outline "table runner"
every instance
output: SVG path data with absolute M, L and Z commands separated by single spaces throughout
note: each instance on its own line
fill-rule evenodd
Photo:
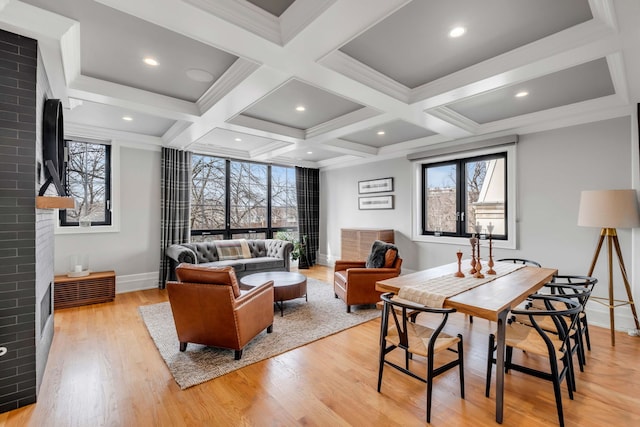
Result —
M 504 262 L 495 262 L 494 269 L 497 275 L 490 275 L 486 274 L 486 266 L 482 272 L 486 278 L 479 279 L 474 277 L 468 273 L 468 268 L 465 268 L 465 278 L 454 277 L 453 273 L 442 276 L 429 279 L 423 282 L 404 286 L 399 290 L 398 297 L 431 307 L 443 307 L 445 299 L 494 280 L 499 277 L 503 276 L 524 267 L 524 265 Z M 468 266 L 471 260 L 463 260 L 462 265 Z

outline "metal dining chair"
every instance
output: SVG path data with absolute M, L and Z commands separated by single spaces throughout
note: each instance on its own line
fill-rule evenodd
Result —
M 580 371 L 584 371 L 584 367 L 586 360 L 585 343 L 588 350 L 591 350 L 588 327 L 587 316 L 585 308 L 592 291 L 598 280 L 592 277 L 575 275 L 555 275 L 550 283 L 546 284 L 538 293 L 549 293 L 553 295 L 564 296 L 575 298 L 581 303 L 583 308 L 579 315 L 579 320 L 577 327 L 576 345 L 573 347 L 572 352 L 578 355 L 578 359 Z M 548 329 L 552 331 L 553 325 L 547 325 Z M 541 304 L 537 303 L 539 309 Z
M 512 262 L 516 264 L 521 264 L 530 266 L 541 267 L 541 264 L 536 261 L 526 259 L 518 258 L 504 258 L 496 260 L 496 262 Z
M 464 398 L 463 345 L 463 337 L 459 334 L 454 337 L 442 332 L 450 314 L 456 311 L 455 309 L 433 308 L 400 299 L 392 293 L 388 293 L 380 295 L 384 304 L 381 325 L 379 369 L 377 391 L 381 391 L 384 365 L 388 365 L 406 374 L 427 384 L 427 398 L 426 421 L 430 423 L 433 379 L 437 376 L 454 367 L 459 366 L 461 398 Z M 425 379 L 410 370 L 410 359 L 415 363 L 413 355 L 421 356 L 426 358 L 427 370 Z M 440 315 L 439 321 L 436 327 L 432 328 L 415 323 L 416 317 L 422 313 L 428 313 Z M 449 351 L 457 354 L 457 358 L 441 366 L 434 367 L 434 355 L 442 351 Z M 387 355 L 395 349 L 404 350 L 404 366 L 399 365 L 387 359 Z
M 512 310 L 511 315 L 517 317 L 525 317 L 527 322 L 510 321 L 506 327 L 505 344 L 506 342 L 505 373 L 514 370 L 551 381 L 553 385 L 560 427 L 564 425 L 564 420 L 561 393 L 561 382 L 566 379 L 569 398 L 573 401 L 573 392 L 575 388 L 575 381 L 573 373 L 571 340 L 575 333 L 579 321 L 578 316 L 583 307 L 576 298 L 568 298 L 563 296 L 540 294 L 535 294 L 529 297 L 535 302 L 520 310 Z M 513 362 L 513 349 L 521 349 L 529 355 L 535 355 L 546 357 L 549 361 L 550 371 L 542 371 Z M 492 366 L 495 361 L 494 353 L 496 349 L 494 331 L 489 338 L 486 385 L 486 396 L 489 397 L 492 371 Z M 550 319 L 557 328 L 555 333 L 544 329 L 542 323 Z

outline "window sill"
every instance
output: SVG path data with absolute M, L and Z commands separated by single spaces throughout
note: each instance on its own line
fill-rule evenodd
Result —
M 469 239 L 464 237 L 437 236 L 426 236 L 421 235 L 417 236 L 413 236 L 411 241 L 425 243 L 443 244 L 456 245 L 460 247 L 465 247 L 470 246 Z M 515 241 L 511 240 L 492 240 L 492 248 L 509 249 L 516 249 Z M 481 242 L 483 247 L 488 246 L 488 239 L 482 239 Z
M 72 226 L 66 227 L 56 226 L 54 232 L 55 235 L 73 235 L 84 234 L 107 233 L 115 233 L 120 231 L 119 227 L 113 225 L 109 226 L 102 226 L 82 227 L 78 226 L 70 227 Z

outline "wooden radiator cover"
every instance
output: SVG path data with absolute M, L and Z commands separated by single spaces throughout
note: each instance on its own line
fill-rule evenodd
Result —
M 54 309 L 66 308 L 98 303 L 113 301 L 115 297 L 115 271 L 106 271 L 104 272 L 96 272 L 83 277 L 69 277 L 65 275 L 55 276 L 54 283 Z

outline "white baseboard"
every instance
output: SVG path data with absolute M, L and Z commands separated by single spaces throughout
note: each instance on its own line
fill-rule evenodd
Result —
M 595 302 L 589 301 L 585 310 L 587 314 L 589 325 L 599 326 L 608 329 L 610 328 L 609 308 Z M 632 313 L 629 307 L 623 307 L 615 308 L 615 330 L 627 332 L 636 329 Z
M 120 276 L 116 276 L 116 293 L 123 293 L 158 288 L 159 272 L 155 272 L 142 273 Z
M 336 258 L 332 258 L 327 255 L 328 254 L 321 253 L 317 253 L 316 256 L 316 263 L 320 265 L 332 267 L 334 266 Z

